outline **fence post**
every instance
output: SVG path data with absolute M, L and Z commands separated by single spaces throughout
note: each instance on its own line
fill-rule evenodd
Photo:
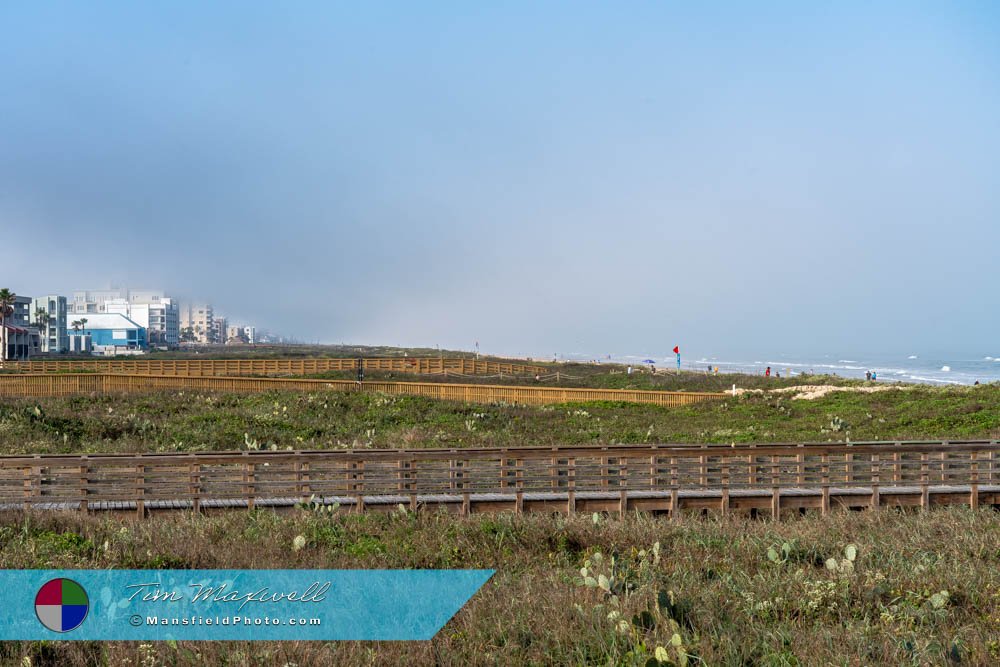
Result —
M 971 476 L 970 480 L 971 484 L 970 491 L 970 508 L 974 510 L 978 509 L 979 505 L 979 497 L 978 452 L 974 451 L 970 452 L 971 464 Z
M 575 471 L 575 457 L 570 457 L 567 462 L 567 476 L 568 492 L 567 513 L 571 514 L 576 511 L 575 498 L 575 484 L 576 478 Z
M 880 458 L 878 453 L 874 453 L 872 460 L 872 486 L 871 509 L 877 512 L 880 508 L 880 496 L 879 492 L 880 472 Z
M 80 506 L 80 511 L 86 512 L 89 507 L 88 497 L 89 491 L 89 464 L 86 456 L 83 455 L 81 464 L 79 468 L 79 478 Z
M 255 505 L 255 464 L 247 460 L 244 463 L 244 494 L 246 498 L 248 510 L 253 510 Z
M 929 466 L 927 453 L 921 453 L 921 499 L 920 506 L 923 511 L 929 509 Z
M 723 455 L 721 462 L 721 475 L 722 495 L 720 503 L 720 512 L 724 515 L 729 513 L 730 496 L 729 483 L 730 485 L 728 459 Z
M 625 517 L 627 513 L 628 467 L 628 458 L 620 458 L 619 461 L 619 499 L 619 513 L 620 517 Z
M 515 510 L 517 514 L 523 513 L 523 486 L 524 488 L 523 471 L 524 459 L 520 458 L 515 459 L 516 471 L 515 476 L 516 498 L 516 503 Z
M 776 520 L 780 519 L 780 486 L 779 473 L 776 456 L 771 455 L 771 475 L 772 493 L 771 504 L 772 518 Z
M 822 484 L 821 507 L 821 515 L 827 515 L 830 511 L 830 476 L 829 455 L 825 453 L 821 455 Z
M 23 497 L 24 499 L 23 506 L 26 511 L 31 508 L 32 487 L 32 469 L 29 465 L 23 468 Z
M 135 479 L 136 507 L 137 517 L 141 519 L 146 517 L 146 513 L 145 502 L 144 498 L 145 492 L 145 467 L 141 462 L 135 466 Z
M 201 463 L 193 463 L 189 465 L 189 492 L 192 498 L 192 509 L 194 513 L 200 513 L 201 509 Z

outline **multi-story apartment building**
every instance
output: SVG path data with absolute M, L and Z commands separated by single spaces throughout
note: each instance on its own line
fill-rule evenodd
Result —
M 214 318 L 213 307 L 209 304 L 186 303 L 181 305 L 180 322 L 180 328 L 185 341 L 205 344 L 215 342 L 213 322 Z
M 66 296 L 48 295 L 33 298 L 30 313 L 31 324 L 39 329 L 41 340 L 41 351 L 52 353 L 65 353 L 69 351 L 69 340 L 67 332 L 67 321 L 68 305 Z M 47 321 L 41 322 L 38 316 L 38 311 L 44 311 L 48 316 Z
M 216 315 L 213 319 L 211 327 L 211 339 L 214 344 L 225 344 L 227 341 L 228 325 L 228 321 L 225 317 Z
M 32 297 L 17 295 L 13 307 L 13 314 L 6 319 L 6 323 L 18 327 L 28 327 L 31 321 L 31 317 Z
M 106 290 L 87 290 L 74 292 L 74 297 L 72 310 L 74 314 L 97 313 L 115 313 L 124 315 L 140 324 L 147 329 L 149 346 L 176 347 L 180 341 L 180 310 L 177 301 L 156 290 L 132 290 L 125 287 Z

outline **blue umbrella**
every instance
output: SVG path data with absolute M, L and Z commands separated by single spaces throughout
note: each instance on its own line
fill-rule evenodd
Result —
M 652 359 L 647 359 L 642 362 L 644 363 L 649 364 L 653 364 L 656 362 Z

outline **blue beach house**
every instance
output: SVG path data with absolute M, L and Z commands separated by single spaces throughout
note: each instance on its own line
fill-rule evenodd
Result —
M 116 313 L 86 313 L 79 316 L 88 319 L 81 331 L 90 334 L 95 351 L 105 348 L 120 348 L 128 350 L 146 350 L 148 346 L 147 333 L 146 329 L 124 315 Z

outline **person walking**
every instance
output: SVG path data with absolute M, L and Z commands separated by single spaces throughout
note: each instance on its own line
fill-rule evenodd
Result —
M 769 366 L 767 366 L 765 370 L 765 377 L 770 377 L 771 373 L 771 367 Z

